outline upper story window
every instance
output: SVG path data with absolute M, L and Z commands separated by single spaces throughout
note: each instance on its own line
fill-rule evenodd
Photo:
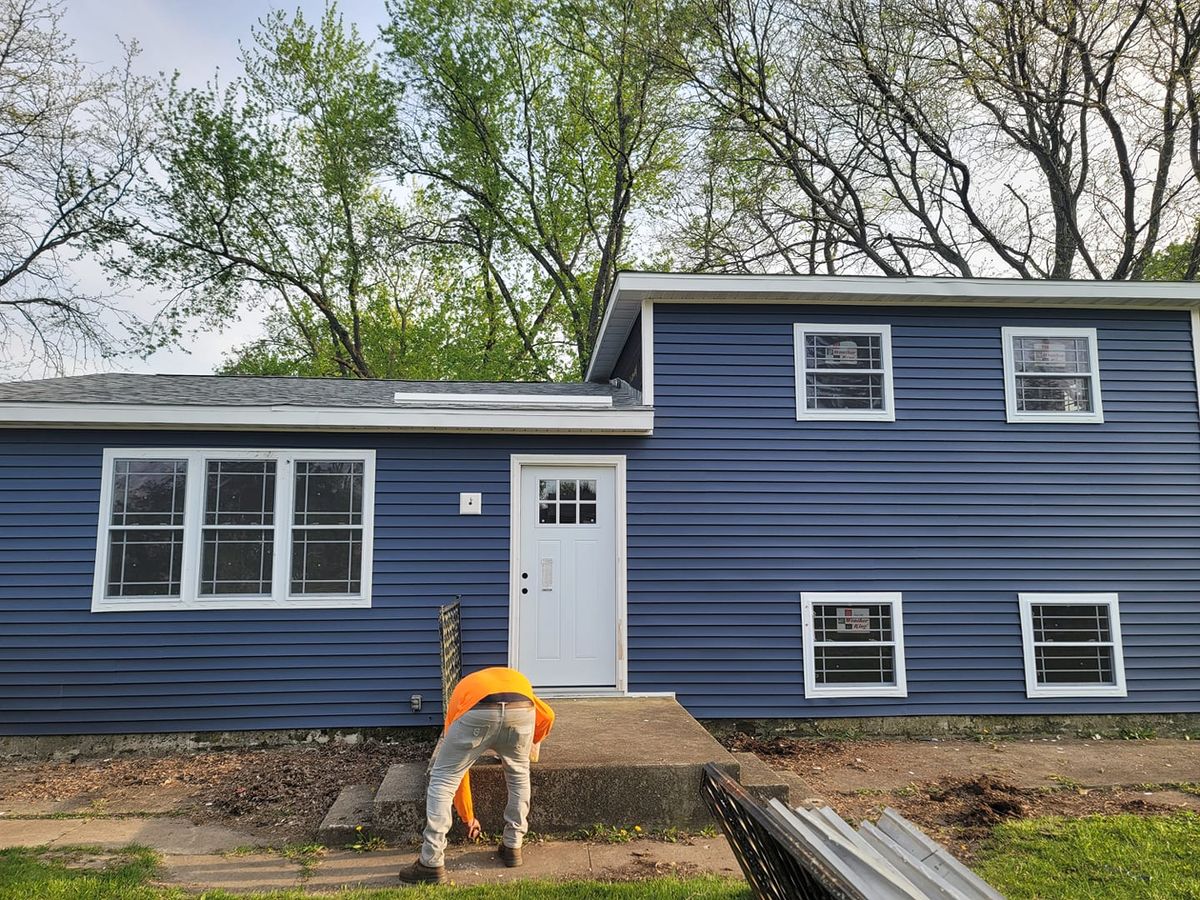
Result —
M 369 606 L 374 465 L 374 451 L 277 451 L 233 450 L 105 450 L 93 611 L 298 606 Z
M 795 363 L 797 387 L 797 420 L 857 420 L 894 421 L 890 325 L 795 324 Z
M 1117 594 L 1019 594 L 1019 601 L 1022 630 L 1027 697 L 1043 697 L 1126 696 L 1126 691 Z
M 1014 422 L 1103 423 L 1100 380 L 1098 367 L 1096 330 L 1083 328 L 1004 327 L 1002 331 L 1005 378 L 1007 421 Z
M 803 592 L 801 596 L 804 648 L 805 696 L 809 698 L 859 696 L 907 697 L 903 639 L 901 593 L 851 592 L 817 593 Z

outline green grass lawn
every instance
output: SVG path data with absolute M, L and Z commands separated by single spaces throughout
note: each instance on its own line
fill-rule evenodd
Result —
M 155 852 L 142 848 L 128 848 L 118 852 L 100 868 L 87 868 L 88 857 L 100 852 L 78 847 L 78 851 L 14 849 L 0 851 L 0 900 L 184 900 L 195 896 L 178 889 L 154 887 L 150 883 L 159 867 Z M 350 890 L 319 896 L 341 900 L 424 900 L 439 898 L 458 900 L 572 900 L 579 898 L 613 898 L 620 900 L 749 900 L 751 894 L 744 883 L 712 878 L 685 879 L 664 879 L 627 883 L 574 882 L 556 883 L 521 882 L 508 885 L 461 888 L 432 887 L 373 890 Z M 205 891 L 201 896 L 206 900 L 310 900 L 314 895 L 296 891 L 235 895 L 219 891 Z
M 1018 821 L 997 826 L 975 869 L 1008 898 L 1086 898 L 1090 900 L 1177 900 L 1200 897 L 1200 814 L 1181 813 L 1168 816 L 1093 816 L 1080 819 L 1043 818 Z

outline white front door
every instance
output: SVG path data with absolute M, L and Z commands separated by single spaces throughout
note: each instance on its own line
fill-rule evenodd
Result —
M 521 484 L 519 557 L 515 577 L 517 608 L 517 666 L 537 688 L 574 689 L 616 689 L 618 682 L 618 634 L 616 516 L 616 468 L 611 466 L 522 465 Z

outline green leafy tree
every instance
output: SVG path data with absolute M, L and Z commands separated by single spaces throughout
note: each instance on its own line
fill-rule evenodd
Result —
M 423 242 L 457 249 L 482 267 L 485 281 L 502 301 L 538 374 L 554 378 L 585 368 L 618 268 L 635 260 L 636 225 L 651 222 L 666 196 L 682 150 L 675 129 L 677 92 L 659 52 L 676 31 L 669 6 L 632 0 L 558 0 L 549 5 L 531 0 L 390 0 L 389 57 L 397 82 L 407 87 L 400 147 L 404 170 L 417 176 L 431 204 L 441 211 L 424 223 Z
M 442 260 L 412 251 L 406 204 L 393 177 L 398 87 L 381 71 L 369 44 L 330 7 L 317 24 L 276 11 L 262 19 L 242 57 L 245 75 L 227 86 L 181 91 L 173 81 L 162 103 L 162 135 L 156 151 L 162 177 L 144 188 L 129 222 L 128 253 L 113 261 L 126 276 L 165 285 L 178 293 L 169 315 L 177 332 L 191 323 L 212 327 L 226 325 L 250 308 L 267 308 L 265 336 L 242 346 L 224 368 L 228 371 L 323 375 L 412 377 L 511 373 L 508 335 L 473 283 L 458 291 Z M 431 352 L 464 345 L 472 350 L 451 356 L 439 372 L 428 369 Z M 453 304 L 444 303 L 436 292 L 452 289 Z
M 1191 281 L 1200 280 L 1200 222 L 1191 240 L 1172 243 L 1150 257 L 1145 267 L 1144 279 L 1155 281 Z

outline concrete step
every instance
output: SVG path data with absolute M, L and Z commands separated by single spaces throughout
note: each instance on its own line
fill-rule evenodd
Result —
M 319 827 L 316 837 L 316 842 L 329 847 L 341 847 L 355 842 L 365 831 L 368 836 L 372 834 L 375 818 L 375 799 L 378 786 L 372 783 L 346 786 L 341 790 Z
M 780 773 L 774 770 L 752 752 L 735 752 L 731 754 L 738 763 L 740 768 L 739 782 L 756 799 L 765 804 L 772 799 L 779 799 L 786 804 L 789 799 L 789 785 L 785 782 Z
M 737 779 L 743 769 L 740 763 L 672 698 L 617 698 L 598 700 L 555 700 L 556 725 L 531 773 L 532 791 L 531 830 L 548 835 L 570 834 L 598 824 L 649 829 L 703 827 L 712 821 L 700 794 L 703 766 L 710 761 Z M 374 798 L 374 832 L 393 838 L 409 838 L 423 828 L 426 763 L 392 765 Z M 500 761 L 486 757 L 471 769 L 472 790 L 478 818 L 488 832 L 500 831 L 507 793 Z M 787 786 L 780 778 L 770 779 L 770 770 L 754 757 L 756 783 L 762 797 L 788 799 Z

